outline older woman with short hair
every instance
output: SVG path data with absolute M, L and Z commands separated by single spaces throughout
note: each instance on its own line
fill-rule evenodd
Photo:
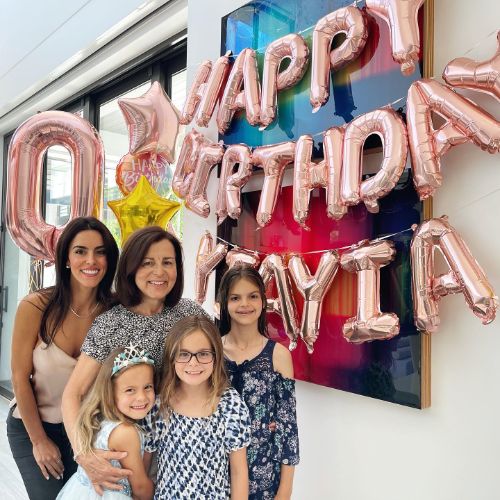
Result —
M 82 346 L 82 353 L 64 392 L 62 406 L 65 428 L 74 447 L 73 429 L 82 399 L 94 382 L 101 364 L 113 349 L 133 343 L 152 354 L 158 372 L 161 367 L 164 342 L 171 328 L 179 320 L 190 315 L 207 314 L 198 304 L 189 299 L 181 298 L 183 291 L 183 262 L 181 245 L 175 237 L 159 227 L 147 227 L 132 234 L 124 246 L 118 265 L 116 280 L 116 291 L 120 304 L 96 318 Z M 80 454 L 73 448 L 77 456 L 77 462 L 84 468 L 91 479 L 97 492 L 102 494 L 103 488 L 115 490 L 121 487 L 115 482 L 130 473 L 126 470 L 112 467 L 107 460 L 124 458 L 122 453 L 96 450 L 95 454 Z

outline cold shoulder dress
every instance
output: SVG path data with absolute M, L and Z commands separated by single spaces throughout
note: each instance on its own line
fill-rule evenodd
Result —
M 274 499 L 280 483 L 281 464 L 296 466 L 299 462 L 299 445 L 296 415 L 295 381 L 284 377 L 273 369 L 273 354 L 276 343 L 269 339 L 265 346 L 257 356 L 240 364 L 226 358 L 226 366 L 233 387 L 237 390 L 248 407 L 251 423 L 251 442 L 247 450 L 250 485 L 250 500 Z M 270 431 L 268 425 L 272 422 L 276 422 L 276 431 Z

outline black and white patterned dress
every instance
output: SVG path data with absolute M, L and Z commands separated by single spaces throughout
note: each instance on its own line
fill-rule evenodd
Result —
M 188 417 L 171 411 L 167 421 L 160 412 L 158 399 L 146 419 L 145 429 L 149 437 L 146 442 L 145 450 L 151 452 L 158 451 L 158 473 L 154 499 L 163 500 L 209 500 L 224 500 L 230 498 L 229 463 L 229 453 L 248 446 L 250 439 L 250 423 L 248 410 L 235 389 L 229 387 L 222 395 L 214 413 L 207 417 Z
M 101 363 L 107 358 L 113 349 L 126 346 L 132 343 L 142 349 L 146 349 L 154 359 L 156 369 L 161 368 L 163 360 L 163 352 L 165 340 L 173 325 L 182 318 L 193 315 L 203 315 L 208 316 L 204 309 L 195 302 L 189 299 L 182 298 L 174 307 L 165 306 L 160 313 L 149 316 L 134 313 L 122 305 L 118 305 L 98 316 L 94 321 L 82 345 L 81 351 Z

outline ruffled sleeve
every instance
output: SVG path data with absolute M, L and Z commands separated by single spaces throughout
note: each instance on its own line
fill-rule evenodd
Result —
M 224 396 L 228 399 L 225 408 L 227 422 L 224 440 L 224 446 L 228 454 L 239 449 L 247 447 L 250 443 L 251 436 L 250 433 L 250 418 L 248 410 L 245 404 L 234 388 L 229 388 Z
M 299 454 L 299 443 L 296 412 L 295 381 L 292 379 L 285 378 L 280 374 L 275 372 L 275 377 L 274 386 L 276 393 L 276 413 L 275 417 L 276 423 L 276 429 L 274 437 L 275 441 L 276 451 L 275 459 L 281 463 L 287 465 L 297 465 L 300 459 Z
M 141 425 L 142 429 L 144 433 L 144 450 L 147 452 L 154 452 L 158 449 L 159 435 L 159 429 L 157 429 L 157 423 L 160 416 L 159 399 L 157 399 L 151 410 L 147 415 L 145 419 L 142 420 Z

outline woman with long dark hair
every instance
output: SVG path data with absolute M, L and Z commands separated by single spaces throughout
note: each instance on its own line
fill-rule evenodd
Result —
M 101 365 L 113 349 L 133 344 L 150 353 L 160 374 L 163 360 L 163 351 L 165 340 L 173 325 L 179 320 L 187 316 L 206 314 L 200 306 L 190 299 L 182 298 L 183 288 L 183 259 L 181 245 L 177 238 L 160 227 L 152 226 L 138 230 L 131 235 L 123 247 L 118 266 L 115 284 L 117 296 L 120 303 L 97 318 L 89 331 L 82 348 L 82 353 L 64 392 L 62 405 L 65 427 L 77 453 L 74 428 L 82 399 L 93 384 Z M 93 453 L 79 454 L 76 459 L 92 481 L 97 493 L 102 494 L 105 488 L 115 490 L 122 488 L 117 482 L 131 472 L 125 469 L 112 467 L 107 460 L 119 460 L 125 458 L 125 454 L 95 449 Z
M 22 299 L 17 309 L 13 331 L 11 360 L 12 380 L 15 395 L 7 421 L 7 432 L 10 446 L 30 499 L 42 500 L 55 498 L 67 479 L 75 472 L 77 465 L 74 460 L 70 444 L 62 423 L 61 400 L 64 388 L 77 362 L 83 341 L 90 326 L 96 317 L 111 307 L 113 298 L 111 290 L 118 258 L 118 249 L 112 235 L 103 223 L 92 217 L 79 217 L 69 222 L 58 240 L 56 251 L 55 266 L 56 282 L 54 286 L 37 291 Z

